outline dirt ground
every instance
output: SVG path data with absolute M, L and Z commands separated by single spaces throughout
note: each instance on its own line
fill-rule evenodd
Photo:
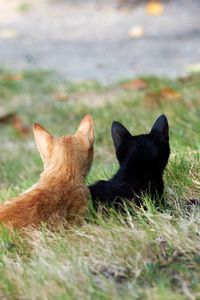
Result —
M 90 0 L 64 0 L 46 0 L 42 1 L 36 0 L 0 0 L 0 65 L 11 69 L 36 69 L 55 70 L 71 80 L 92 79 L 99 80 L 104 83 L 114 82 L 118 80 L 144 74 L 165 75 L 172 77 L 186 74 L 191 65 L 197 66 L 200 62 L 200 4 L 199 0 L 172 0 L 164 3 L 164 10 L 161 15 L 155 16 L 147 14 L 144 1 L 138 1 L 140 5 L 126 5 L 126 0 L 121 7 L 115 0 L 100 1 Z M 130 30 L 134 32 L 132 38 L 129 34 Z

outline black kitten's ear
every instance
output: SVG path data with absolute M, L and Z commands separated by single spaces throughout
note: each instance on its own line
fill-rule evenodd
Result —
M 158 135 L 163 138 L 165 139 L 169 139 L 169 130 L 168 121 L 165 115 L 161 115 L 155 122 L 152 128 L 150 133 L 152 133 Z
M 131 136 L 131 135 L 127 129 L 120 123 L 116 121 L 113 121 L 112 125 L 111 130 L 112 137 L 116 151 L 118 150 L 121 145 L 125 142 L 126 142 L 127 138 Z

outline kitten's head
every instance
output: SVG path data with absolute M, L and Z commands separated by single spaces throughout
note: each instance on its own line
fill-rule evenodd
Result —
M 140 174 L 148 177 L 152 174 L 160 174 L 164 169 L 167 163 L 169 157 L 170 151 L 169 145 L 168 124 L 167 118 L 162 114 L 155 122 L 151 130 L 148 134 L 144 134 L 135 136 L 132 136 L 128 130 L 124 126 L 118 122 L 114 121 L 112 125 L 111 132 L 116 152 L 116 155 L 119 162 L 120 166 L 124 165 L 131 171 L 135 172 L 136 171 Z
M 39 151 L 44 164 L 44 170 L 52 171 L 56 171 L 58 174 L 67 172 L 73 174 L 78 174 L 86 176 L 91 166 L 93 159 L 93 145 L 94 141 L 93 120 L 91 116 L 88 113 L 82 120 L 75 134 L 58 137 L 52 136 L 48 131 L 38 124 L 34 124 L 33 131 L 38 150 Z

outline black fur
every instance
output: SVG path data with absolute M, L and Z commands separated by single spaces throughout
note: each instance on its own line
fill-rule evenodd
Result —
M 133 137 L 124 126 L 118 122 L 114 121 L 112 125 L 111 132 L 119 165 L 119 169 L 115 175 L 108 181 L 101 180 L 90 186 L 89 187 L 94 205 L 96 209 L 99 203 L 103 203 L 109 206 L 117 206 L 122 203 L 122 199 L 134 200 L 136 204 L 141 205 L 141 194 L 146 193 L 156 202 L 157 206 L 163 198 L 163 191 L 164 187 L 163 178 L 163 172 L 167 164 L 170 152 L 168 130 L 168 123 L 167 118 L 163 115 L 161 115 L 154 124 L 149 134 L 145 134 L 134 136 Z

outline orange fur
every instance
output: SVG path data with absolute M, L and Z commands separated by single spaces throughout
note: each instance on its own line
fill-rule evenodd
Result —
M 15 228 L 20 228 L 30 226 L 37 226 L 42 222 L 46 222 L 53 224 L 64 219 L 69 223 L 82 220 L 85 212 L 89 193 L 88 189 L 85 184 L 84 180 L 91 166 L 93 158 L 93 144 L 94 140 L 93 125 L 93 121 L 90 115 L 86 115 L 81 122 L 79 127 L 74 136 L 66 136 L 55 138 L 39 124 L 34 124 L 33 130 L 36 143 L 44 164 L 44 170 L 41 175 L 39 182 L 26 192 L 0 206 L 0 222 L 7 226 L 11 226 Z

